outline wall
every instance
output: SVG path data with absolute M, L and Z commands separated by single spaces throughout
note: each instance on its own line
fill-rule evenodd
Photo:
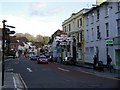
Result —
M 103 61 L 104 64 L 106 64 L 107 55 L 106 48 L 107 48 L 106 45 L 106 40 L 108 39 L 112 39 L 117 36 L 117 24 L 116 20 L 118 19 L 118 16 L 116 12 L 117 12 L 117 3 L 113 2 L 115 3 L 105 3 L 100 6 L 93 9 L 87 13 L 86 13 L 84 17 L 85 21 L 84 19 L 85 22 L 84 25 L 85 23 L 84 27 L 85 31 L 84 29 L 85 46 L 85 49 L 88 48 L 89 48 L 88 51 L 85 50 L 85 58 L 86 62 L 93 63 L 93 56 L 96 52 L 96 50 L 97 52 L 96 47 L 98 47 L 98 52 L 99 50 L 98 57 L 99 55 L 99 60 Z M 115 64 L 115 49 L 114 44 L 113 46 L 109 46 L 108 49 L 108 53 L 111 57 L 113 61 L 112 64 L 116 65 Z M 108 26 L 109 32 L 109 37 L 106 37 L 106 28 L 105 24 L 108 23 L 109 23 L 109 28 Z M 97 39 L 97 26 L 99 26 L 99 30 L 101 34 L 101 39 Z M 106 16 L 106 8 L 108 4 L 109 10 L 109 14 L 110 15 Z M 92 34 L 91 30 L 93 27 L 94 33 L 94 40 L 92 41 L 91 39 L 93 35 Z M 91 19 L 92 21 L 91 13 L 94 12 L 94 20 L 92 24 L 91 21 L 92 23 Z M 100 13 L 99 16 L 99 20 L 97 20 L 97 12 L 98 8 Z M 89 23 L 87 26 L 87 15 L 89 15 Z M 89 40 L 87 40 L 87 31 L 88 29 Z M 92 53 L 90 49 L 92 46 L 94 49 L 94 50 Z
M 2 29 L 0 27 L 0 88 L 1 90 L 2 82 Z

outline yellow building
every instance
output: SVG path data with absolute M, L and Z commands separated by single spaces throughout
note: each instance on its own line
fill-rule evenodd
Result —
M 69 49 L 67 49 L 67 56 L 72 57 L 75 61 L 79 62 L 77 61 L 82 61 L 84 64 L 84 31 L 83 33 L 84 27 L 84 19 L 83 14 L 89 10 L 90 9 L 85 9 L 85 8 L 76 13 L 72 13 L 71 17 L 65 20 L 62 24 L 63 29 L 66 33 L 67 31 L 68 37 L 72 37 L 73 40 L 69 42 L 68 40 L 69 44 Z
M 96 0 L 96 5 L 99 5 L 105 1 L 107 0 Z

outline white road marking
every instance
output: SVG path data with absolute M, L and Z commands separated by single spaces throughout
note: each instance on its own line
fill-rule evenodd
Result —
M 58 69 L 64 71 L 69 72 L 70 70 L 65 69 L 58 67 Z
M 18 75 L 24 86 L 24 89 L 27 90 L 27 86 L 20 74 L 18 74 Z
M 10 61 L 12 59 L 6 59 L 8 60 L 4 60 L 4 62 Z
M 26 69 L 30 72 L 31 72 L 33 71 L 29 68 Z
M 5 70 L 7 71 L 13 71 L 15 69 L 11 68 L 9 69 Z
M 14 87 L 17 88 L 16 81 L 14 77 L 13 78 Z

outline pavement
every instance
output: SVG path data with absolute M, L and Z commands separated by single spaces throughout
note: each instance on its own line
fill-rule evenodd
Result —
M 20 75 L 12 72 L 5 72 L 4 79 L 4 87 L 3 85 L 2 90 L 23 90 L 24 86 L 19 76 Z
M 8 70 L 10 71 L 5 71 L 4 76 L 4 87 L 3 85 L 2 90 L 27 90 L 27 89 L 24 82 L 23 81 L 20 75 L 21 74 L 13 73 L 13 70 Z M 120 70 L 112 70 L 112 72 L 109 72 L 106 68 L 104 72 L 102 71 L 100 71 L 94 70 L 92 65 L 87 64 L 77 63 L 75 67 L 80 67 L 79 70 L 85 73 L 93 74 L 96 75 L 100 77 L 104 77 L 112 79 L 120 80 Z
M 6 70 L 5 68 L 4 77 L 4 85 L 3 85 L 1 90 L 27 90 L 26 86 L 20 75 L 20 74 L 17 73 L 13 73 L 13 69 L 8 69 Z M 6 60 L 4 61 L 7 61 L 12 60 L 10 59 Z
M 87 64 L 77 63 L 76 66 L 81 68 L 79 68 L 79 69 L 84 72 L 86 73 L 93 74 L 100 77 L 105 77 L 106 78 L 113 79 L 120 80 L 120 70 L 114 69 L 111 70 L 111 72 L 106 69 L 108 68 L 104 68 L 104 71 L 95 70 L 93 69 L 93 65 L 91 64 Z

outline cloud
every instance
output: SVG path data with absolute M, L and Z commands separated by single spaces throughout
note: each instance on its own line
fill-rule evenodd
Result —
M 62 10 L 63 12 L 63 8 L 61 7 L 52 6 L 51 4 L 51 6 L 47 4 L 48 3 L 44 1 L 40 1 L 38 2 L 34 2 L 30 3 L 29 9 L 30 7 L 29 14 L 29 15 L 34 16 L 43 16 L 41 17 L 46 16 L 52 16 L 57 14 L 61 12 Z
M 47 6 L 47 3 L 43 1 L 38 1 L 40 2 L 34 2 L 30 3 L 30 9 L 37 10 L 43 8 Z
M 30 12 L 30 15 L 33 16 L 51 16 L 56 15 L 62 12 L 63 10 L 63 8 L 61 7 L 53 7 L 55 8 L 51 8 L 46 10 L 39 10 L 41 9 L 37 10 L 34 10 Z
M 15 26 L 17 28 L 13 29 L 17 32 L 15 33 L 28 33 L 35 36 L 41 34 L 39 35 L 47 36 L 51 36 L 56 30 L 61 29 L 62 29 L 61 22 L 53 22 L 55 21 L 51 22 L 47 22 L 43 20 L 38 19 L 38 18 L 27 19 L 24 17 L 20 17 L 14 16 L 8 15 L 10 16 L 4 16 L 5 17 L 3 18 L 3 16 L 1 16 L 0 15 L 0 19 L 7 19 L 5 20 L 7 20 L 6 24 L 9 25 Z
M 49 14 L 53 14 L 51 15 L 61 13 L 63 10 L 63 8 L 61 7 L 56 7 L 52 9 L 47 13 Z

